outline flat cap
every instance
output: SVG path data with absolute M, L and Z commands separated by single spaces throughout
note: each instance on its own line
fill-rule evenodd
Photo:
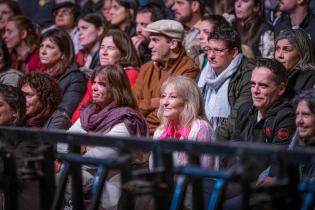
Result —
M 183 38 L 184 33 L 184 29 L 183 25 L 179 22 L 174 20 L 167 19 L 163 19 L 149 24 L 145 29 L 146 31 L 154 33 L 158 33 L 175 39 L 182 40 Z

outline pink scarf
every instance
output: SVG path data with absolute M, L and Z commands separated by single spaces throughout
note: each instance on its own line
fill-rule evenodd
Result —
M 163 132 L 160 137 L 160 139 L 169 138 L 180 139 L 181 137 L 186 140 L 187 140 L 190 132 L 190 128 L 181 127 L 179 130 L 176 130 L 174 125 L 173 122 L 170 121 L 167 126 L 165 130 Z

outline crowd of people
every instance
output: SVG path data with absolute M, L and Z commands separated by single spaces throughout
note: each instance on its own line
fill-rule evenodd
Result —
M 0 125 L 48 129 L 58 129 L 84 133 L 95 132 L 105 135 L 151 137 L 155 140 L 168 138 L 201 142 L 235 141 L 266 144 L 284 145 L 290 148 L 315 146 L 315 15 L 312 10 L 313 0 L 208 0 L 57 0 L 53 1 L 9 0 L 0 0 Z M 101 198 L 101 207 L 106 210 L 117 209 L 120 193 L 120 174 L 116 173 L 109 178 Z M 233 167 L 235 161 L 223 160 L 213 156 L 203 156 L 201 164 L 204 168 L 218 170 Z M 270 165 L 261 164 L 261 168 L 256 171 L 257 185 L 273 184 L 277 175 Z M 1 143 L 17 152 L 19 159 L 31 155 L 37 145 L 19 141 Z M 117 155 L 115 148 L 93 147 L 82 147 L 82 156 L 104 158 Z M 229 187 L 224 209 L 241 209 L 241 195 L 237 187 Z M 85 167 L 83 174 L 85 191 L 91 190 L 94 175 L 89 167 Z M 185 153 L 175 153 L 174 158 L 175 165 L 184 165 L 187 161 Z M 311 180 L 315 178 L 313 168 L 307 171 L 301 171 L 301 180 Z M 59 152 L 68 152 L 67 145 L 60 144 L 56 147 Z M 37 209 L 25 198 L 22 203 L 32 209 Z M 185 207 L 189 209 L 191 205 L 186 198 Z M 148 157 L 142 161 L 151 162 Z

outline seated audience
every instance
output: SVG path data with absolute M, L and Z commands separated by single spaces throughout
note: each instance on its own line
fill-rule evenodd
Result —
M 24 76 L 19 82 L 19 87 L 25 95 L 26 99 L 26 120 L 25 125 L 28 127 L 40 128 L 49 129 L 68 129 L 71 125 L 70 119 L 63 109 L 58 109 L 59 104 L 62 100 L 62 90 L 57 81 L 46 74 L 36 73 L 32 73 Z
M 224 26 L 228 26 L 229 24 L 223 16 L 217 15 L 211 15 L 203 17 L 202 16 L 201 22 L 199 25 L 199 30 L 197 38 L 199 39 L 200 47 L 202 52 L 199 56 L 199 66 L 202 71 L 206 65 L 210 65 L 208 63 L 207 51 L 208 45 L 208 38 L 209 36 L 217 26 L 224 27 Z
M 136 32 L 135 27 L 135 19 L 137 11 L 138 5 L 138 4 L 137 0 L 111 0 L 111 4 L 110 15 L 111 16 L 110 23 L 114 28 L 118 29 L 127 33 L 130 37 L 134 36 Z
M 75 0 L 55 0 L 55 4 L 53 8 L 53 12 L 55 24 L 44 31 L 44 32 L 53 28 L 57 28 L 66 31 L 70 36 L 73 43 L 75 53 L 77 53 L 81 48 L 80 42 L 79 41 L 79 37 L 77 25 L 78 18 L 80 13 L 80 9 Z
M 112 3 L 112 0 L 103 0 L 102 13 L 103 16 L 106 21 L 110 23 L 111 19 L 112 19 L 110 12 Z
M 23 126 L 24 124 L 25 117 L 26 103 L 25 98 L 23 94 L 18 88 L 3 84 L 0 84 L 0 101 L 1 105 L 0 112 L 0 125 L 3 126 Z
M 280 62 L 281 62 L 286 69 L 288 73 L 288 83 L 287 87 L 286 96 L 290 99 L 292 99 L 304 89 L 312 88 L 315 83 L 315 69 L 312 45 L 308 35 L 303 29 L 288 29 L 281 32 L 276 38 L 275 45 L 276 43 L 275 58 Z
M 87 82 L 84 74 L 73 64 L 74 60 L 74 50 L 72 42 L 70 37 L 67 32 L 59 29 L 52 29 L 47 31 L 42 35 L 40 47 L 40 59 L 42 66 L 42 71 L 58 81 L 58 83 L 63 91 L 63 97 L 61 102 L 58 109 L 65 111 L 70 118 L 81 100 L 85 92 Z
M 159 108 L 157 114 L 161 123 L 154 133 L 153 138 L 157 140 L 164 139 L 177 139 L 181 141 L 187 141 L 185 140 L 200 142 L 205 142 L 209 143 L 214 142 L 214 133 L 210 125 L 206 119 L 204 111 L 203 99 L 198 86 L 193 80 L 183 76 L 171 76 L 161 85 L 161 96 Z M 218 164 L 214 157 L 206 155 L 201 157 L 201 166 L 208 169 L 213 169 L 218 167 Z M 173 158 L 175 166 L 186 165 L 188 160 L 186 154 L 183 152 L 178 152 L 173 154 Z M 188 187 L 184 203 L 185 208 L 190 209 L 192 208 L 191 192 L 191 188 Z M 152 156 L 150 159 L 150 164 L 152 167 Z
M 80 67 L 84 67 L 93 70 L 98 64 L 99 66 L 99 54 L 100 44 L 105 31 L 105 26 L 103 22 L 103 20 L 99 15 L 95 14 L 88 14 L 81 17 L 79 17 L 78 26 L 78 30 L 80 45 L 81 43 L 82 48 L 76 55 L 76 60 Z
M 5 44 L 1 38 L 0 39 L 0 84 L 4 84 L 9 85 L 16 87 L 20 78 L 23 76 L 23 72 L 10 68 L 10 57 L 9 52 Z
M 236 122 L 237 133 L 238 135 L 233 137 L 234 140 L 250 143 L 272 144 L 279 145 L 285 145 L 289 144 L 295 131 L 295 125 L 294 120 L 295 116 L 293 107 L 289 101 L 284 96 L 285 91 L 287 84 L 287 72 L 281 63 L 273 59 L 266 59 L 260 58 L 257 61 L 251 77 L 251 90 L 253 103 L 246 103 L 242 105 L 238 111 Z M 231 198 L 225 201 L 225 209 L 241 209 L 241 200 L 239 188 L 235 185 L 231 185 L 227 192 Z M 258 178 L 257 185 L 261 185 L 265 182 L 258 177 L 268 165 L 264 160 L 260 159 L 252 170 L 252 177 L 256 180 Z M 274 177 L 276 172 L 275 167 L 271 166 L 266 173 L 267 173 L 267 177 Z M 230 161 L 231 164 L 232 168 L 235 164 Z
M 239 33 L 241 38 L 242 43 L 250 47 L 253 51 L 256 57 L 263 57 L 272 58 L 274 54 L 274 34 L 272 25 L 271 25 L 264 20 L 264 0 L 236 0 L 234 3 L 235 20 L 233 21 L 233 25 Z
M 310 3 L 310 0 L 293 0 L 287 1 L 281 0 L 283 1 L 279 1 L 278 9 L 282 13 L 279 19 L 275 25 L 275 34 L 277 37 L 279 33 L 283 30 L 289 29 L 291 28 L 295 29 L 300 28 L 304 29 L 309 36 L 311 40 L 311 44 L 313 51 L 313 56 L 315 56 L 315 14 L 311 11 L 309 3 Z
M 237 118 L 237 125 L 239 137 L 242 141 L 281 144 L 288 144 L 295 130 L 294 119 L 294 114 L 293 107 L 285 97 L 284 93 L 287 86 L 287 72 L 281 63 L 273 59 L 264 59 L 260 58 L 257 61 L 251 77 L 251 84 L 252 102 L 243 104 L 238 111 Z
M 10 18 L 13 16 L 22 15 L 22 13 L 21 9 L 19 5 L 16 1 L 6 0 L 1 0 L 0 3 L 0 14 L 1 12 L 0 21 L 0 37 L 2 37 L 4 33 L 6 24 L 9 18 Z
M 205 110 L 207 118 L 210 122 L 211 126 L 216 129 L 216 133 L 219 139 L 228 140 L 233 135 L 237 111 L 242 103 L 252 100 L 251 99 L 250 86 L 250 79 L 253 67 L 253 63 L 242 54 L 240 35 L 230 26 L 221 26 L 216 27 L 209 37 L 207 51 L 209 64 L 203 69 L 198 82 L 198 86 L 201 88 L 205 103 Z
M 295 121 L 297 129 L 298 138 L 293 139 L 291 145 L 291 149 L 295 148 L 314 147 L 315 141 L 315 89 L 310 89 L 302 92 L 302 93 L 295 97 L 294 102 L 296 106 L 296 119 Z M 302 165 L 300 171 L 301 181 L 314 182 L 315 178 L 315 170 L 314 165 Z
M 200 48 L 199 39 L 197 38 L 201 21 L 202 16 L 207 14 L 204 14 L 205 5 L 203 0 L 175 0 L 171 8 L 175 16 L 175 20 L 183 24 L 185 31 L 184 39 L 182 44 L 186 51 L 187 55 L 193 59 L 198 66 L 200 66 L 199 62 L 198 57 L 200 53 Z
M 135 47 L 136 48 L 141 61 L 141 64 L 143 64 L 150 60 L 151 55 L 151 51 L 148 46 L 150 41 L 149 37 L 150 33 L 145 30 L 148 24 L 160 20 L 164 18 L 163 10 L 157 5 L 152 3 L 142 7 L 140 7 L 137 13 L 135 23 L 136 21 L 136 35 L 132 37 L 132 41 Z
M 24 126 L 25 115 L 26 111 L 26 104 L 25 97 L 22 91 L 17 88 L 8 85 L 0 84 L 0 126 Z M 38 182 L 33 180 L 26 180 L 21 179 L 22 174 L 18 172 L 17 176 L 18 180 L 16 189 L 18 193 L 16 196 L 16 202 L 18 203 L 19 209 L 28 210 L 40 210 L 39 193 Z M 0 138 L 0 146 L 6 148 L 6 150 L 11 152 L 14 156 L 18 167 L 22 166 L 26 167 L 22 161 L 33 156 L 40 142 L 30 141 L 23 141 L 23 139 L 9 138 Z M 1 189 L 0 193 L 2 198 L 0 202 L 2 206 L 8 197 L 3 194 Z M 10 188 L 13 186 L 9 186 Z
M 157 114 L 161 122 L 161 123 L 154 133 L 153 139 L 163 139 L 170 138 L 182 140 L 187 140 L 205 142 L 213 142 L 214 140 L 213 131 L 205 116 L 202 95 L 196 83 L 192 80 L 183 76 L 171 76 L 161 85 L 161 96 L 159 108 Z M 182 153 L 177 153 L 174 157 L 175 165 L 183 165 L 187 163 L 187 157 Z M 208 168 L 214 168 L 214 160 L 210 158 L 203 158 L 202 163 L 203 167 Z
M 145 30 L 150 32 L 150 40 L 149 47 L 151 50 L 151 61 L 141 66 L 139 75 L 134 87 L 133 90 L 135 96 L 140 110 L 144 114 L 149 125 L 151 135 L 153 134 L 156 128 L 160 123 L 160 122 L 157 116 L 157 112 L 160 100 L 160 88 L 163 82 L 173 75 L 182 75 L 190 78 L 195 79 L 199 73 L 199 70 L 193 60 L 187 56 L 184 48 L 183 48 L 181 43 L 183 38 L 184 29 L 181 23 L 173 20 L 168 20 L 164 19 L 152 23 L 147 26 Z
M 116 64 L 116 65 L 99 66 L 91 77 L 93 98 L 91 103 L 84 107 L 80 114 L 80 119 L 68 130 L 71 132 L 82 132 L 87 133 L 94 132 L 106 135 L 119 136 L 147 136 L 148 131 L 145 119 L 137 109 L 136 101 L 132 94 L 129 82 L 124 69 L 120 66 Z M 105 209 L 116 209 L 117 207 L 121 189 L 120 178 L 119 173 L 107 179 L 101 198 L 101 207 Z M 117 152 L 115 149 L 106 147 L 88 147 L 83 157 L 89 157 L 104 158 L 117 156 Z M 65 148 L 59 145 L 59 151 L 65 150 Z M 90 173 L 86 171 L 85 174 Z
M 19 70 L 25 73 L 28 73 L 34 71 L 38 71 L 40 66 L 39 53 L 38 47 L 39 35 L 39 31 L 37 27 L 27 18 L 23 16 L 12 16 L 8 21 L 5 28 L 5 32 L 3 38 L 7 47 L 8 47 L 10 53 L 11 63 L 11 67 L 15 69 Z
M 79 2 L 81 10 L 80 13 L 84 15 L 91 13 L 98 14 L 96 15 L 101 15 L 103 7 L 103 1 L 105 0 L 83 0 Z
M 100 59 L 99 61 L 101 65 L 110 65 L 119 64 L 123 66 L 126 73 L 131 86 L 134 86 L 136 79 L 137 79 L 139 70 L 138 69 L 140 62 L 135 49 L 130 38 L 126 33 L 116 29 L 110 29 L 105 35 L 101 43 L 99 53 Z M 81 108 L 92 99 L 92 86 L 89 80 L 86 92 L 80 104 L 72 117 L 73 124 L 79 117 Z

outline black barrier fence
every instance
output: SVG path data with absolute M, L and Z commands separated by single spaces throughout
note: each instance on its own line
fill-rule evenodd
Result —
M 299 181 L 299 165 L 306 165 L 315 164 L 315 150 L 307 148 L 300 150 L 292 150 L 288 151 L 286 147 L 262 144 L 246 144 L 237 142 L 208 144 L 186 141 L 154 141 L 150 139 L 131 137 L 113 137 L 94 134 L 80 134 L 57 131 L 48 131 L 20 128 L 0 127 L 0 142 L 11 142 L 15 147 L 9 147 L 5 144 L 0 144 L 0 188 L 2 192 L 4 209 L 21 209 L 19 198 L 20 191 L 18 185 L 22 182 L 31 182 L 35 180 L 39 183 L 33 187 L 38 187 L 38 209 L 58 210 L 63 208 L 65 194 L 67 185 L 71 185 L 71 193 L 72 209 L 76 210 L 91 209 L 99 209 L 102 190 L 110 171 L 119 169 L 121 177 L 121 193 L 118 209 L 127 210 L 139 209 L 138 197 L 150 194 L 154 201 L 151 207 L 157 210 L 171 209 L 169 210 L 183 209 L 186 197 L 191 197 L 191 203 L 189 207 L 194 210 L 209 209 L 207 210 L 221 209 L 226 195 L 227 188 L 230 183 L 237 183 L 241 188 L 243 209 L 314 209 L 313 195 L 315 191 L 315 185 Z M 270 187 L 259 187 L 255 186 L 253 171 L 260 166 L 260 159 L 264 160 L 268 159 L 270 165 L 277 163 L 278 178 Z M 207 154 L 223 157 L 237 157 L 239 167 L 228 170 L 212 170 L 200 168 L 200 156 Z M 80 145 L 112 147 L 117 150 L 118 156 L 102 159 L 83 157 L 80 153 Z M 84 194 L 82 188 L 82 165 L 94 165 L 96 169 L 94 181 L 89 201 L 84 200 Z M 153 166 L 150 170 L 145 167 L 132 167 L 136 164 L 133 157 L 136 150 L 152 155 Z M 35 142 L 34 154 L 26 158 L 16 158 L 16 150 L 22 142 Z M 178 151 L 185 152 L 188 158 L 188 164 L 184 166 L 176 166 L 173 162 L 173 154 Z M 54 159 L 62 160 L 63 164 L 59 177 L 58 185 L 55 182 Z M 67 143 L 69 147 L 69 153 L 57 153 L 55 147 L 56 143 Z M 210 181 L 211 185 L 205 184 L 205 180 Z M 185 192 L 190 191 L 190 196 Z M 205 193 L 208 189 L 209 193 Z

